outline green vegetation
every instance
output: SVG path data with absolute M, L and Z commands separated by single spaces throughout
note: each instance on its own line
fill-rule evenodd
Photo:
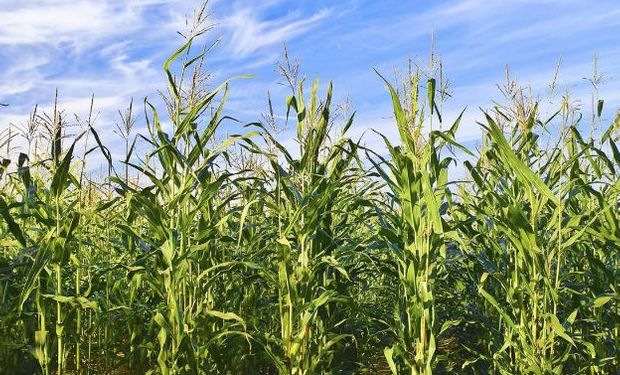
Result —
M 557 111 L 545 119 L 538 103 L 512 84 L 504 91 L 509 103 L 486 113 L 480 149 L 462 147 L 454 138 L 462 116 L 446 126 L 440 112 L 444 96 L 440 72 L 412 71 L 392 85 L 386 79 L 400 141 L 396 146 L 384 138 L 386 151 L 369 149 L 347 135 L 355 116 L 341 113 L 332 102 L 332 84 L 321 95 L 318 80 L 310 87 L 295 78 L 297 67 L 281 66 L 292 88 L 285 107 L 290 122 L 296 124 L 297 151 L 287 150 L 276 138 L 273 111 L 260 122 L 249 124 L 247 133 L 220 138 L 228 118 L 225 109 L 230 83 L 205 90 L 202 67 L 205 54 L 191 52 L 199 31 L 163 64 L 168 85 L 166 121 L 148 100 L 144 103 L 148 134 L 133 135 L 134 103 L 122 115 L 118 131 L 125 144 L 125 160 L 114 160 L 89 119 L 81 122 L 80 134 L 68 137 L 67 122 L 58 108 L 49 116 L 34 113 L 21 134 L 9 129 L 0 139 L 5 156 L 0 167 L 0 373 L 13 374 L 340 374 L 611 374 L 620 369 L 620 114 L 608 128 L 602 128 L 602 99 L 595 103 L 589 137 L 583 137 L 581 117 L 566 94 Z M 90 178 L 85 159 L 98 154 L 110 166 L 105 177 Z M 467 170 L 467 179 L 452 180 L 449 173 L 456 165 Z M 149 145 L 147 154 L 137 155 L 136 142 Z M 25 139 L 25 148 L 14 150 L 16 136 Z

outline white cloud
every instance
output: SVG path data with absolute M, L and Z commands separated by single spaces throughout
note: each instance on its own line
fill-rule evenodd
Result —
M 220 21 L 221 26 L 229 30 L 231 34 L 230 40 L 227 43 L 235 56 L 240 57 L 245 57 L 265 47 L 277 45 L 285 41 L 289 41 L 316 26 L 318 22 L 326 18 L 332 13 L 332 9 L 323 9 L 306 18 L 302 18 L 294 15 L 272 20 L 263 20 L 257 17 L 255 9 L 245 7 L 238 9 L 230 16 L 224 18 Z
M 0 95 L 4 97 L 30 91 L 42 77 L 38 69 L 49 62 L 50 58 L 48 54 L 43 50 L 31 51 L 25 53 L 20 53 L 19 60 L 12 61 L 7 67 L 0 72 Z M 14 78 L 19 76 L 19 80 Z
M 51 46 L 58 46 L 64 43 L 68 43 L 74 48 L 81 48 L 94 40 L 104 38 L 121 33 L 132 27 L 132 22 L 137 21 L 138 15 L 132 7 L 118 12 L 106 2 L 83 1 L 53 1 L 5 8 L 0 19 L 0 44 L 36 44 L 41 43 Z

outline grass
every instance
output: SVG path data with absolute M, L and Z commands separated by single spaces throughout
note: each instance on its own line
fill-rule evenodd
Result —
M 391 98 L 400 141 L 394 145 L 384 138 L 387 154 L 367 148 L 347 135 L 355 115 L 342 115 L 332 101 L 333 84 L 320 93 L 318 80 L 309 87 L 289 61 L 279 66 L 292 88 L 285 105 L 288 121 L 295 124 L 299 152 L 286 149 L 277 139 L 278 128 L 273 115 L 247 126 L 248 132 L 220 139 L 230 82 L 208 89 L 202 67 L 207 49 L 194 54 L 196 41 L 208 28 L 201 27 L 205 8 L 198 11 L 196 30 L 163 65 L 168 86 L 165 112 L 144 101 L 147 134 L 133 134 L 136 104 L 131 101 L 117 129 L 124 143 L 125 159 L 115 161 L 88 118 L 76 136 L 68 136 L 68 124 L 58 106 L 50 116 L 34 111 L 25 129 L 10 129 L 0 137 L 5 154 L 0 173 L 0 373 L 19 374 L 335 374 L 612 374 L 619 370 L 620 157 L 620 115 L 605 129 L 597 85 L 590 123 L 586 125 L 567 94 L 551 117 L 544 117 L 536 100 L 511 83 L 506 87 L 507 104 L 484 114 L 480 149 L 466 148 L 454 139 L 461 117 L 447 127 L 440 113 L 446 96 L 442 68 L 428 73 L 411 69 L 394 83 L 383 79 Z M 96 152 L 110 164 L 106 178 L 90 179 L 85 159 Z M 449 179 L 454 164 L 468 170 L 465 180 Z M 25 137 L 27 148 L 15 150 L 15 137 Z M 137 155 L 137 141 L 150 146 L 145 155 Z

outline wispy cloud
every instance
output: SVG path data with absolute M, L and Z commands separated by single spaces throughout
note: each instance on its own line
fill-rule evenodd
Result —
M 315 27 L 332 13 L 332 9 L 328 8 L 322 9 L 308 17 L 304 17 L 299 15 L 294 14 L 280 18 L 267 20 L 261 19 L 255 14 L 255 10 L 249 7 L 244 7 L 236 10 L 233 14 L 222 19 L 220 24 L 231 34 L 227 42 L 230 50 L 235 57 L 245 57 L 263 48 L 280 44 L 286 41 L 290 41 Z
M 75 1 L 57 0 L 55 1 L 29 2 L 17 3 L 13 6 L 4 7 L 2 16 L 0 20 L 0 44 L 10 45 L 23 44 L 44 44 L 50 47 L 57 47 L 64 44 L 68 44 L 73 48 L 79 49 L 89 46 L 94 42 L 125 33 L 130 32 L 140 25 L 140 15 L 136 6 L 129 1 L 125 7 L 119 8 L 106 1 L 97 2 L 82 0 Z
M 39 73 L 38 69 L 49 62 L 50 58 L 44 51 L 32 51 L 31 53 L 19 53 L 19 61 L 14 61 L 14 63 L 6 66 L 0 74 L 0 94 L 8 96 L 13 95 L 29 91 L 35 86 L 38 81 L 42 79 L 42 74 Z

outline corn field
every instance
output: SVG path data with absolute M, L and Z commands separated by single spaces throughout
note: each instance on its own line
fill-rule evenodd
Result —
M 50 115 L 35 110 L 24 128 L 4 130 L 0 142 L 0 374 L 267 374 L 290 375 L 331 374 L 616 374 L 620 369 L 620 116 L 605 124 L 602 98 L 594 102 L 592 118 L 584 118 L 567 93 L 549 116 L 537 100 L 512 85 L 505 91 L 507 102 L 484 113 L 481 124 L 482 136 L 478 147 L 465 147 L 455 138 L 462 118 L 443 119 L 440 76 L 413 69 L 394 81 L 377 74 L 377 90 L 385 89 L 393 107 L 393 125 L 401 139 L 396 143 L 377 132 L 363 136 L 383 138 L 385 149 L 372 150 L 348 134 L 355 116 L 341 112 L 332 99 L 333 87 L 290 78 L 291 94 L 281 108 L 296 131 L 297 150 L 287 149 L 278 138 L 271 113 L 230 136 L 226 102 L 234 81 L 206 87 L 200 85 L 207 50 L 195 53 L 196 33 L 164 63 L 162 77 L 167 86 L 164 110 L 145 99 L 143 115 L 133 101 L 122 115 L 118 131 L 124 142 L 125 157 L 115 160 L 90 117 L 72 128 L 59 103 Z M 85 161 L 92 156 L 106 161 L 104 174 L 94 176 Z M 146 122 L 148 132 L 135 135 L 132 127 L 138 116 Z M 452 178 L 454 167 L 465 171 L 465 178 Z M 138 152 L 138 144 L 149 146 L 147 152 Z

